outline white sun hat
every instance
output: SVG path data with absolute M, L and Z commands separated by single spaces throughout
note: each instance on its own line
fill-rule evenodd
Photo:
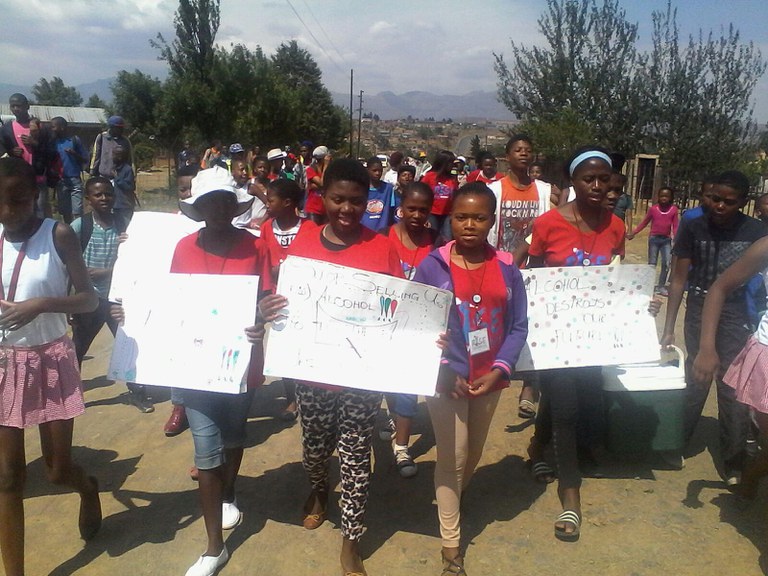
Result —
M 179 207 L 182 213 L 193 220 L 199 222 L 205 220 L 195 205 L 196 201 L 208 194 L 215 192 L 230 192 L 236 197 L 238 204 L 238 209 L 233 216 L 238 216 L 246 212 L 252 205 L 254 198 L 237 187 L 236 182 L 228 170 L 220 166 L 214 166 L 213 168 L 202 170 L 191 180 L 191 197 L 179 201 Z

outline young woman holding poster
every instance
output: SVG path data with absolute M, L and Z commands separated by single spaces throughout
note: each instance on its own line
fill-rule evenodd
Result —
M 565 165 L 577 196 L 574 200 L 544 214 L 534 222 L 531 246 L 529 250 L 529 267 L 552 267 L 608 265 L 615 256 L 624 257 L 625 226 L 623 222 L 602 206 L 612 173 L 611 159 L 605 150 L 595 147 L 578 149 Z M 537 423 L 537 429 L 528 450 L 533 463 L 543 462 L 543 448 L 552 437 L 558 472 L 558 492 L 563 509 L 555 524 L 555 537 L 565 541 L 575 541 L 579 538 L 581 522 L 580 486 L 581 482 L 577 450 L 576 424 L 579 419 L 579 409 L 589 405 L 590 413 L 599 411 L 602 379 L 600 367 L 546 369 L 540 372 L 542 398 Z
M 382 398 L 382 393 L 309 382 L 298 382 L 297 395 L 302 432 L 303 464 L 313 489 L 304 505 L 303 526 L 309 530 L 317 529 L 326 519 L 330 489 L 329 478 L 329 461 L 335 449 L 339 453 L 341 483 L 341 519 L 342 547 L 340 559 L 343 574 L 351 576 L 366 574 L 359 551 L 359 540 L 364 531 L 363 519 L 367 503 L 371 469 L 371 445 L 374 426 Z M 323 206 L 329 222 L 296 237 L 289 250 L 290 254 L 402 278 L 403 274 L 398 254 L 387 238 L 363 226 L 361 221 L 366 209 L 370 181 L 368 172 L 358 161 L 351 159 L 337 159 L 330 164 L 324 174 Z
M 196 390 L 184 390 L 185 409 L 194 443 L 194 458 L 199 476 L 198 489 L 208 541 L 205 552 L 187 571 L 186 576 L 213 576 L 230 558 L 224 542 L 222 530 L 235 528 L 243 518 L 236 501 L 235 483 L 241 463 L 245 438 L 245 426 L 255 387 L 262 383 L 263 352 L 261 342 L 264 332 L 264 322 L 274 319 L 277 311 L 285 306 L 286 299 L 268 294 L 272 287 L 268 252 L 262 241 L 245 230 L 233 227 L 232 220 L 249 209 L 253 199 L 246 194 L 237 191 L 235 181 L 226 169 L 216 166 L 199 172 L 192 181 L 191 196 L 180 201 L 179 206 L 183 214 L 196 221 L 205 221 L 205 227 L 177 242 L 171 265 L 171 272 L 189 274 L 259 275 L 261 293 L 260 308 L 263 317 L 245 331 L 249 341 L 254 345 L 246 375 L 247 391 L 238 395 Z M 122 307 L 113 311 L 122 320 Z
M 528 333 L 527 314 L 527 298 L 521 276 L 511 254 L 495 250 L 487 241 L 494 219 L 496 200 L 491 190 L 481 181 L 463 185 L 454 195 L 451 224 L 454 241 L 430 253 L 417 269 L 413 280 L 451 291 L 455 294 L 456 305 L 451 308 L 449 319 L 448 346 L 444 351 L 437 396 L 426 399 L 436 438 L 437 458 L 434 478 L 442 542 L 443 574 L 465 574 L 463 557 L 460 548 L 460 502 L 480 459 L 501 391 L 508 385 Z

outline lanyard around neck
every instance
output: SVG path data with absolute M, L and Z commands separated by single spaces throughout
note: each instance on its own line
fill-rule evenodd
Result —
M 22 244 L 17 257 L 13 270 L 9 287 L 7 300 L 12 302 L 14 300 L 18 284 L 21 267 L 26 254 L 27 244 L 28 240 L 25 240 Z M 0 299 L 6 300 L 5 288 L 2 279 L 3 256 L 5 239 L 5 231 L 0 236 Z

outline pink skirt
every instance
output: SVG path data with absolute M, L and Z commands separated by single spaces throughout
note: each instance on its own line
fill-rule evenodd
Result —
M 763 413 L 768 413 L 768 346 L 760 343 L 753 335 L 747 342 L 745 346 L 732 363 L 724 375 L 724 382 L 735 390 L 737 400 Z
M 51 421 L 71 419 L 85 412 L 81 380 L 74 346 L 69 337 L 65 336 L 41 346 L 0 348 L 0 425 L 15 428 L 27 428 Z

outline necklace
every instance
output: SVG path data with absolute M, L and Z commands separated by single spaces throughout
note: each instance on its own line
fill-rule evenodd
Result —
M 576 209 L 575 201 L 572 207 L 572 212 L 576 223 L 576 227 L 579 234 L 579 240 L 583 255 L 582 260 L 582 265 L 586 267 L 592 265 L 591 255 L 595 247 L 598 236 L 597 231 L 594 231 L 594 237 L 589 251 L 586 250 L 586 243 L 581 228 L 581 223 L 582 221 Z
M 408 274 L 410 275 L 414 269 L 418 260 L 418 256 L 420 251 L 424 246 L 420 246 L 414 241 L 415 248 L 413 256 L 410 263 L 408 264 Z M 398 239 L 405 249 L 408 250 L 403 239 L 402 229 L 395 228 Z M 429 246 L 429 243 L 426 245 Z
M 339 244 L 331 240 L 327 234 L 327 230 L 330 224 L 326 224 L 322 229 L 321 236 L 328 242 L 333 245 L 340 246 L 348 247 L 354 244 L 360 236 L 359 233 L 355 240 L 350 242 L 342 238 L 337 235 L 335 236 L 343 243 Z
M 482 297 L 481 293 L 485 275 L 487 268 L 487 261 L 485 258 L 481 266 L 482 270 L 481 278 L 479 285 L 476 290 L 473 290 L 473 294 L 471 297 L 471 301 L 475 306 L 479 306 L 482 302 Z M 469 274 L 470 269 L 467 260 L 463 254 L 458 254 L 461 256 L 464 267 L 467 271 L 471 283 L 471 277 Z

